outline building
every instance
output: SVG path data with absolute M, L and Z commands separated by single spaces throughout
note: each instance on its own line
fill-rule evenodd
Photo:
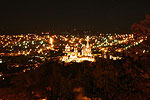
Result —
M 89 42 L 89 36 L 87 36 L 86 42 L 87 40 L 86 46 L 83 47 L 80 54 L 80 52 L 78 52 L 77 46 L 76 48 L 75 46 L 73 51 L 70 51 L 70 46 L 67 44 L 65 47 L 65 52 L 64 50 L 65 55 L 61 58 L 62 61 L 67 62 L 77 62 L 90 61 L 94 62 L 95 60 L 92 54 L 91 48 Z
M 89 36 L 87 36 L 87 42 L 86 46 L 83 47 L 82 52 L 82 56 L 92 56 L 92 53 L 91 48 L 89 44 Z

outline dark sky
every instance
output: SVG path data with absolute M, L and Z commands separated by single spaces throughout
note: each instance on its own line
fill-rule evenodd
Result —
M 46 1 L 42 0 L 38 1 L 29 0 L 31 1 L 23 0 L 18 1 L 12 0 L 4 0 L 0 2 L 0 32 L 2 33 L 6 32 L 7 33 L 13 33 L 36 32 L 40 32 L 44 31 L 45 32 L 50 30 L 63 31 L 72 29 L 83 30 L 89 30 L 103 32 L 103 33 L 110 32 L 129 32 L 130 27 L 132 23 L 137 22 L 144 19 L 145 15 L 146 14 L 150 13 L 150 7 L 149 3 L 143 0 L 129 0 L 131 1 L 125 0 L 96 0 L 98 1 L 92 0 L 59 0 L 50 0 Z

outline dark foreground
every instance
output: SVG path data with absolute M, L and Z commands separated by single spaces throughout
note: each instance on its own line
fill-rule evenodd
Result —
M 69 64 L 59 63 L 56 61 L 51 61 L 44 64 L 40 67 L 35 70 L 23 73 L 19 73 L 14 76 L 9 80 L 7 85 L 1 83 L 0 90 L 0 100 L 60 100 L 82 100 L 83 98 L 87 100 L 97 99 L 98 100 L 146 100 L 150 99 L 150 72 L 149 74 L 150 68 L 150 55 L 146 53 L 146 56 L 142 55 L 137 59 L 132 55 L 128 55 L 125 59 L 117 61 L 102 59 L 97 59 L 97 62 L 91 63 L 92 62 L 74 63 Z

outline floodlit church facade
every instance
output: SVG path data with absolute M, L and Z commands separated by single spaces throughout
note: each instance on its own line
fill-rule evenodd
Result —
M 81 51 L 81 53 L 77 51 L 79 50 L 75 47 L 74 46 L 74 50 L 73 53 L 70 49 L 70 46 L 67 44 L 65 47 L 65 51 L 63 52 L 67 55 L 64 55 L 61 59 L 62 61 L 67 62 L 78 62 L 89 61 L 94 62 L 95 60 L 92 54 L 91 47 L 89 43 L 89 37 L 87 36 L 86 42 L 87 40 L 86 46 L 83 47 Z

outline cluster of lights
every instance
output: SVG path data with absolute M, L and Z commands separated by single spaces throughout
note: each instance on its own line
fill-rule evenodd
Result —
M 21 55 L 28 56 L 40 56 L 38 55 L 44 56 L 48 55 L 50 50 L 58 52 L 59 50 L 64 51 L 65 49 L 66 44 L 69 44 L 71 51 L 75 46 L 77 49 L 77 50 L 81 51 L 82 49 L 86 44 L 86 38 L 78 35 L 64 34 L 66 35 L 56 35 L 44 34 L 40 35 L 32 34 L 29 34 L 25 35 L 0 35 L 0 48 L 2 48 L 0 51 L 0 55 L 3 56 L 17 56 Z M 134 38 L 133 34 L 101 34 L 97 35 L 94 35 L 89 37 L 90 41 L 90 45 L 93 53 L 95 56 L 102 54 L 102 55 L 109 54 L 109 55 L 112 54 L 112 55 L 116 52 L 122 53 L 124 51 L 134 46 L 136 46 L 143 42 L 146 38 L 147 37 L 139 37 L 138 39 L 134 39 Z
M 52 49 L 54 50 L 53 38 L 48 35 L 40 36 L 41 35 L 29 34 L 27 35 L 0 35 L 0 47 L 4 49 L 1 49 L 0 51 L 0 55 L 5 56 L 15 56 L 24 55 L 26 56 L 31 54 L 31 52 L 43 53 L 41 52 L 44 51 L 48 49 Z

